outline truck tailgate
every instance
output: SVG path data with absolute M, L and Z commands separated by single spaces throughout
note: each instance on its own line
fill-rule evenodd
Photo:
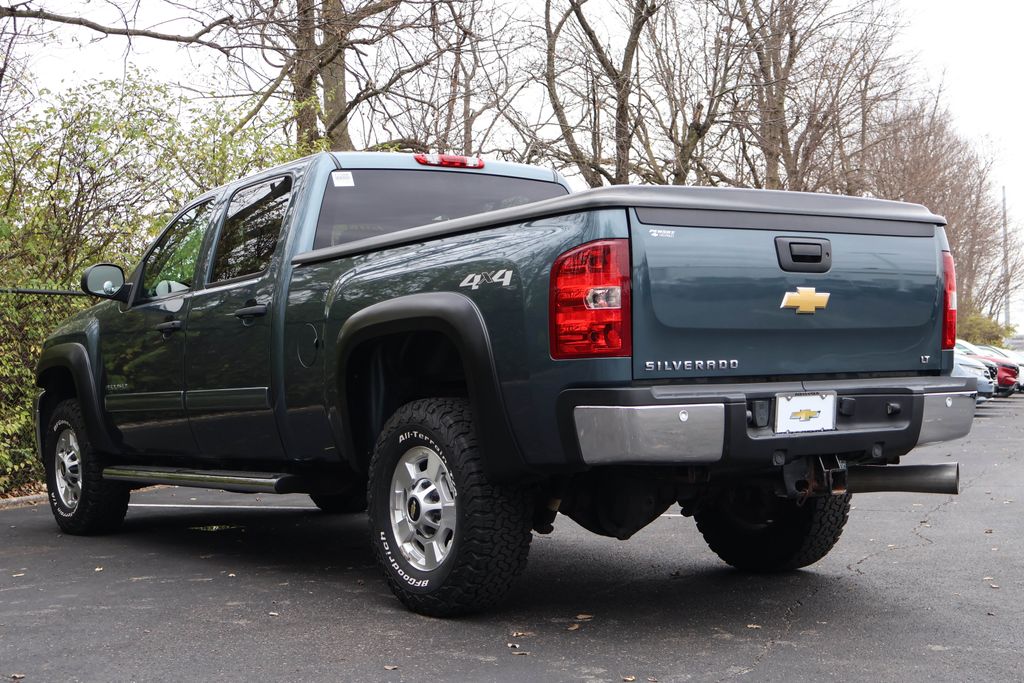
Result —
M 805 216 L 762 215 L 715 213 L 714 220 L 699 217 L 713 212 L 685 212 L 696 225 L 684 225 L 684 220 L 650 222 L 667 216 L 654 212 L 631 214 L 633 285 L 633 344 L 634 376 L 638 379 L 675 379 L 746 376 L 837 375 L 848 373 L 915 372 L 941 369 L 940 344 L 943 302 L 941 256 L 944 241 L 936 236 L 935 225 Z

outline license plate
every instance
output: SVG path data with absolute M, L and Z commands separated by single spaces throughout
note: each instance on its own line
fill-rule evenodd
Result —
M 817 432 L 835 430 L 836 417 L 836 392 L 807 392 L 809 393 L 776 394 L 775 433 Z

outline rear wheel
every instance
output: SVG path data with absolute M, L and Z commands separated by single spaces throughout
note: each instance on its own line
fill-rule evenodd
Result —
M 755 572 L 773 572 L 791 570 L 811 565 L 827 555 L 841 536 L 850 508 L 851 494 L 810 498 L 803 502 L 775 497 L 772 492 L 759 489 L 735 489 L 725 492 L 695 513 L 698 528 L 710 547 L 722 560 L 738 569 Z
M 79 535 L 107 533 L 117 529 L 126 515 L 130 493 L 129 485 L 121 482 L 105 481 L 102 477 L 102 464 L 99 456 L 91 446 L 77 400 L 69 399 L 58 404 L 49 419 L 43 441 L 43 458 L 51 509 L 58 524 L 65 533 Z
M 373 549 L 391 590 L 412 611 L 431 616 L 451 616 L 481 610 L 502 599 L 525 566 L 531 539 L 529 497 L 519 488 L 491 485 L 485 478 L 469 405 L 464 399 L 433 399 L 418 400 L 401 407 L 388 421 L 380 435 L 370 467 L 369 510 Z

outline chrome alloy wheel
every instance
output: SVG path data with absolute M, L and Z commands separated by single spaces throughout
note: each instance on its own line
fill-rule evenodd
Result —
M 430 571 L 440 567 L 452 548 L 456 525 L 456 492 L 451 475 L 442 459 L 433 449 L 418 445 L 405 452 L 397 461 L 391 483 L 391 528 L 403 557 L 418 570 Z
M 55 481 L 58 495 L 62 504 L 70 510 L 74 510 L 78 505 L 81 495 L 81 465 L 79 444 L 73 429 L 65 428 L 60 434 L 57 440 L 54 459 Z

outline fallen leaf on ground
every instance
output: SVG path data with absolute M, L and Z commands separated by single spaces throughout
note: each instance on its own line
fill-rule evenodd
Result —
M 516 643 L 507 643 L 507 647 L 513 649 L 519 649 L 520 645 Z
M 16 673 L 15 674 L 11 674 L 10 678 L 13 680 L 20 680 L 25 678 L 25 674 Z
M 397 670 L 399 667 L 396 665 L 386 665 L 384 666 L 385 670 L 392 671 Z
M 518 650 L 514 650 L 511 654 L 516 655 L 528 655 L 531 654 L 527 651 Z
M 748 624 L 746 627 L 749 629 L 761 629 L 762 627 L 761 625 L 755 624 Z
M 648 683 L 658 683 L 658 679 L 654 677 L 648 677 L 647 679 Z
M 97 567 L 93 570 L 96 572 L 100 572 L 103 571 L 104 568 L 102 567 Z
M 584 613 L 583 613 L 576 615 L 575 619 L 580 621 L 584 621 L 588 620 L 593 619 L 593 615 Z
M 271 611 L 272 612 L 268 612 L 269 617 L 270 616 L 274 616 L 275 617 L 280 615 L 278 614 L 280 613 Z
M 987 576 L 982 578 L 984 579 L 982 580 L 989 581 L 993 580 L 994 577 L 988 576 Z
M 12 578 L 22 577 L 26 575 L 23 573 L 17 573 L 12 575 Z
M 986 534 L 991 534 L 993 533 L 993 529 L 987 529 L 983 532 Z
M 623 675 L 622 680 L 628 683 L 630 683 L 634 681 L 636 681 L 636 676 L 632 675 L 627 675 L 629 676 L 624 676 Z
M 994 589 L 999 589 L 999 585 L 993 583 L 989 585 L 991 586 L 990 587 Z
M 515 631 L 511 633 L 511 637 L 515 638 L 522 637 L 526 637 L 534 635 L 534 632 L 526 631 Z
M 571 623 L 567 628 L 568 631 L 575 631 L 579 629 L 581 624 L 577 623 Z

